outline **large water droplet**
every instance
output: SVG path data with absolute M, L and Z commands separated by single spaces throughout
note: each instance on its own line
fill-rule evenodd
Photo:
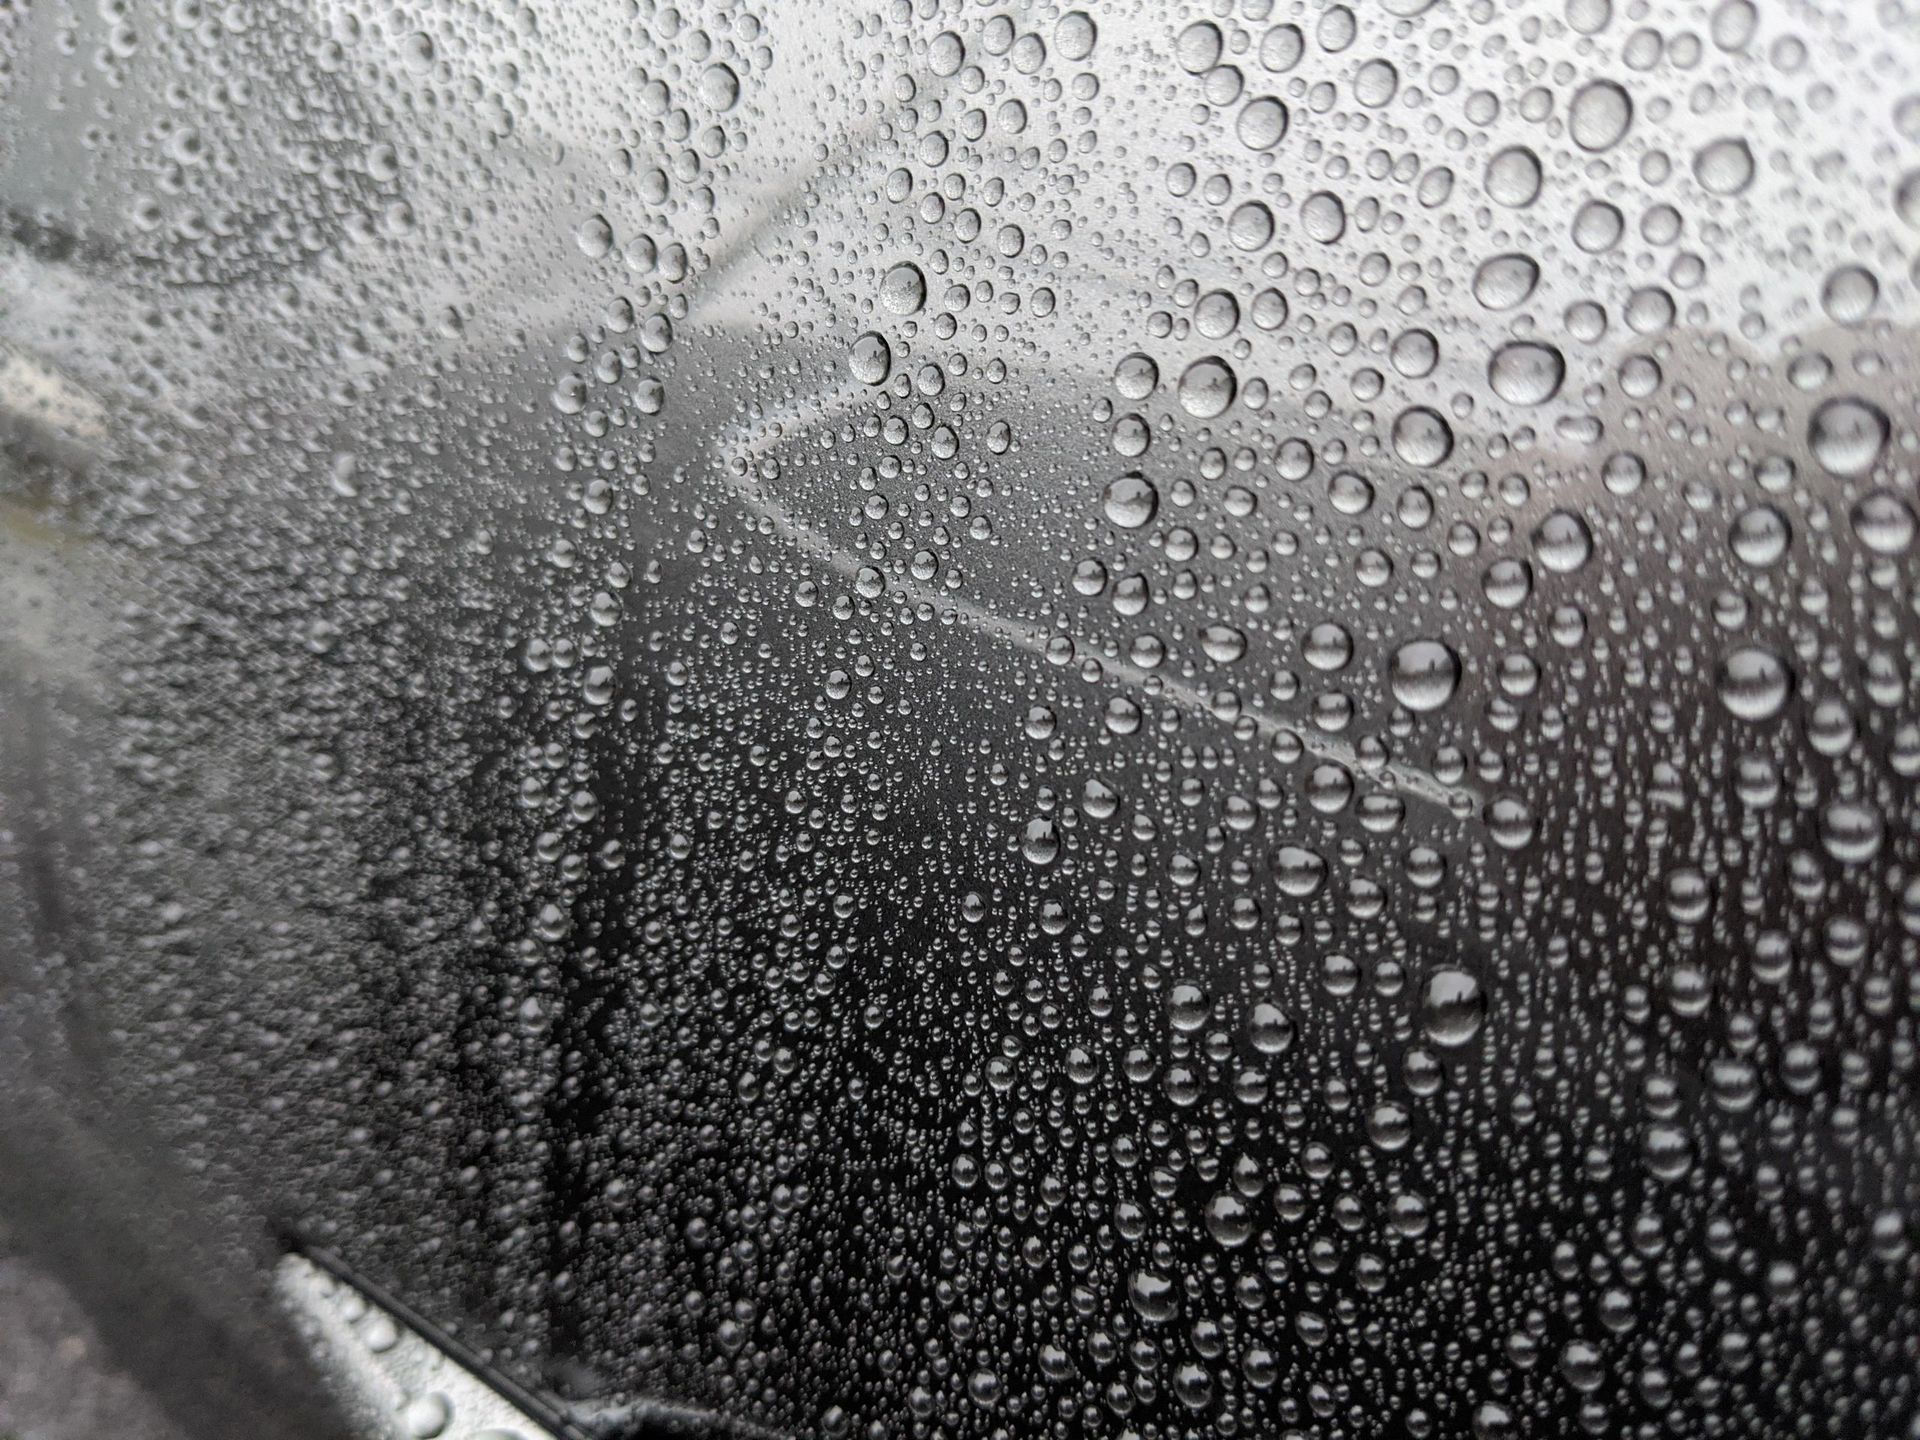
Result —
M 1731 650 L 1722 660 L 1716 672 L 1716 691 L 1725 709 L 1740 719 L 1756 723 L 1772 719 L 1781 712 L 1792 692 L 1792 674 L 1784 662 L 1772 652 L 1761 647 L 1748 645 Z
M 1512 146 L 1497 153 L 1488 163 L 1485 174 L 1485 187 L 1488 195 L 1498 203 L 1509 208 L 1523 208 L 1532 204 L 1540 192 L 1543 177 L 1540 162 L 1532 150 L 1524 146 Z
M 1210 356 L 1196 361 L 1185 370 L 1178 384 L 1178 397 L 1183 409 L 1196 418 L 1213 418 L 1223 413 L 1232 404 L 1237 392 L 1237 379 L 1232 369 L 1221 358 Z
M 910 262 L 901 262 L 891 267 L 883 276 L 879 294 L 880 302 L 885 309 L 896 315 L 908 315 L 916 313 L 924 306 L 927 295 L 926 281 L 919 267 Z
M 1422 468 L 1430 468 L 1444 462 L 1452 452 L 1454 439 L 1451 427 L 1438 413 L 1428 407 L 1416 406 L 1403 411 L 1396 419 L 1392 431 L 1392 443 L 1395 454 L 1405 463 Z
M 1558 393 L 1565 376 L 1565 361 L 1560 351 L 1552 345 L 1531 341 L 1515 341 L 1502 346 L 1491 358 L 1488 373 L 1490 386 L 1499 397 L 1513 404 L 1525 406 L 1538 405 L 1551 399 Z
M 1532 294 L 1539 280 L 1539 266 L 1531 257 L 1516 252 L 1494 256 L 1482 263 L 1476 272 L 1472 288 L 1475 299 L 1489 310 L 1504 311 L 1523 304 Z
M 1875 553 L 1886 555 L 1902 554 L 1911 546 L 1916 530 L 1916 517 L 1906 501 L 1886 490 L 1877 490 L 1862 498 L 1851 511 L 1851 523 L 1856 535 L 1864 546 Z
M 1535 554 L 1544 568 L 1555 573 L 1567 574 L 1581 569 L 1592 554 L 1593 544 L 1591 532 L 1581 516 L 1567 510 L 1556 510 L 1545 516 L 1532 535 Z
M 1159 497 L 1156 488 L 1138 472 L 1129 472 L 1109 482 L 1104 494 L 1104 512 L 1109 522 L 1122 529 L 1138 529 L 1150 523 L 1157 512 Z
M 1568 132 L 1580 148 L 1593 152 L 1609 150 L 1624 136 L 1632 121 L 1633 107 L 1627 92 L 1617 83 L 1607 80 L 1588 82 L 1576 94 L 1569 109 Z
M 1815 410 L 1809 420 L 1808 443 L 1816 459 L 1831 473 L 1844 476 L 1858 475 L 1870 470 L 1878 460 L 1889 438 L 1890 426 L 1887 416 L 1877 405 L 1863 399 L 1844 397 L 1828 400 Z
M 890 376 L 892 359 L 891 349 L 885 338 L 875 332 L 866 332 L 855 340 L 849 350 L 849 368 L 854 378 L 868 385 L 880 385 Z
M 1478 1034 L 1485 1017 L 1486 1003 L 1480 983 L 1474 976 L 1460 969 L 1442 967 L 1431 975 L 1423 991 L 1420 1017 L 1423 1030 L 1435 1044 L 1449 1048 L 1465 1045 Z
M 1723 138 L 1708 143 L 1697 152 L 1693 161 L 1693 174 L 1702 188 L 1712 194 L 1726 196 L 1742 192 L 1752 183 L 1755 171 L 1754 157 L 1746 141 L 1736 138 Z
M 1461 674 L 1460 660 L 1451 648 L 1438 640 L 1418 639 L 1403 644 L 1395 652 L 1390 663 L 1389 684 L 1394 698 L 1408 709 L 1417 712 L 1433 711 L 1446 704 L 1456 690 Z

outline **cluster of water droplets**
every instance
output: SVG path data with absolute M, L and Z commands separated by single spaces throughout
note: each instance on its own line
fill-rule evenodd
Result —
M 1907 1434 L 1918 1414 L 1915 1069 L 1920 990 L 1914 317 L 1920 304 L 1920 100 L 1911 35 L 1860 7 L 1580 0 L 1090 6 L 638 4 L 343 7 L 254 24 L 194 7 L 24 28 L 7 100 L 105 116 L 10 234 L 8 343 L 52 366 L 109 418 L 40 398 L 23 495 L 88 542 L 71 591 L 101 618 L 74 645 L 114 698 L 96 710 L 36 678 L 84 745 L 70 803 L 97 850 L 84 920 L 100 954 L 131 958 L 96 980 L 129 1095 L 224 1206 L 295 1214 L 513 1373 L 590 1410 L 659 1396 L 777 1431 L 835 1436 Z M 8 142 L 8 185 L 60 170 L 32 135 Z

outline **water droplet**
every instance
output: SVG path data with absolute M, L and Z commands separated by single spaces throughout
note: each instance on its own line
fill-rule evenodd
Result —
M 1059 829 L 1053 821 L 1043 816 L 1029 820 L 1024 830 L 1021 841 L 1021 851 L 1024 858 L 1036 866 L 1050 865 L 1059 855 L 1061 845 Z
M 1792 675 L 1783 661 L 1768 649 L 1749 645 L 1732 650 L 1721 661 L 1716 674 L 1716 689 L 1721 702 L 1730 713 L 1742 720 L 1757 723 L 1775 718 L 1784 707 L 1792 692 Z
M 1515 796 L 1498 796 L 1486 806 L 1484 815 L 1489 835 L 1500 848 L 1517 851 L 1524 848 L 1532 841 L 1535 831 L 1532 812 L 1525 802 Z
M 1076 62 L 1088 59 L 1095 49 L 1098 33 L 1096 24 L 1085 11 L 1072 11 L 1062 17 L 1055 27 L 1054 43 L 1062 58 Z
M 1229 335 L 1239 326 L 1239 305 L 1230 293 L 1224 290 L 1214 290 L 1202 295 L 1196 303 L 1194 311 L 1194 325 L 1196 330 L 1208 339 L 1219 340 Z
M 1905 174 L 1895 186 L 1893 199 L 1896 214 L 1908 225 L 1920 228 L 1920 169 L 1915 169 Z
M 1128 1289 L 1129 1300 L 1136 1313 L 1150 1323 L 1163 1323 L 1171 1319 L 1177 1311 L 1177 1292 L 1172 1280 L 1154 1271 L 1142 1269 L 1134 1271 L 1129 1278 Z
M 916 313 L 924 306 L 927 296 L 926 280 L 919 267 L 910 262 L 901 262 L 891 267 L 882 278 L 879 298 L 883 307 L 891 313 L 904 316 Z
M 1489 384 L 1498 396 L 1512 404 L 1530 406 L 1545 403 L 1558 393 L 1565 376 L 1565 361 L 1560 351 L 1552 345 L 1531 341 L 1515 341 L 1502 346 L 1490 359 L 1488 372 Z
M 1591 556 L 1593 547 L 1592 535 L 1584 520 L 1569 510 L 1555 510 L 1547 515 L 1533 533 L 1532 539 L 1536 556 L 1546 570 L 1562 574 L 1572 573 L 1582 568 Z
M 445 1397 L 435 1391 L 409 1399 L 402 1408 L 400 1418 L 402 1429 L 414 1440 L 435 1440 L 445 1429 L 452 1418 L 451 1406 Z
M 1736 557 L 1749 568 L 1762 569 L 1775 564 L 1784 554 L 1791 537 L 1790 525 L 1781 512 L 1772 506 L 1759 505 L 1747 508 L 1734 522 L 1729 533 L 1729 544 Z
M 1195 21 L 1181 31 L 1175 41 L 1175 55 L 1180 66 L 1190 74 L 1201 74 L 1213 68 L 1220 60 L 1224 43 L 1222 34 L 1218 27 L 1208 21 Z
M 1129 530 L 1142 528 L 1152 521 L 1158 509 L 1159 496 L 1155 487 L 1138 472 L 1129 472 L 1109 482 L 1104 495 L 1104 509 L 1107 519 L 1118 528 Z
M 1591 200 L 1584 203 L 1575 215 L 1571 232 L 1575 245 L 1586 254 L 1604 253 L 1619 243 L 1625 231 L 1625 221 L 1622 212 L 1612 204 L 1598 200 Z
M 1395 454 L 1405 463 L 1420 468 L 1431 468 L 1444 462 L 1452 453 L 1454 442 L 1452 429 L 1438 413 L 1427 407 L 1415 406 L 1403 411 L 1395 420 L 1392 431 L 1392 443 Z
M 1913 542 L 1916 526 L 1915 515 L 1905 500 L 1885 490 L 1878 490 L 1868 494 L 1857 503 L 1851 514 L 1851 523 L 1857 537 L 1869 550 L 1882 555 L 1904 554 Z
M 1480 1031 L 1486 1014 L 1486 1001 L 1479 981 L 1469 973 L 1456 968 L 1441 968 L 1429 977 L 1422 996 L 1421 1027 L 1432 1042 L 1446 1048 L 1457 1048 L 1470 1042 Z
M 1887 416 L 1878 406 L 1860 398 L 1846 397 L 1826 401 L 1813 412 L 1808 426 L 1808 443 L 1816 459 L 1832 474 L 1844 476 L 1858 475 L 1869 471 L 1879 459 L 1889 439 L 1890 425 Z
M 1236 207 L 1228 219 L 1229 238 L 1237 248 L 1247 252 L 1266 246 L 1274 234 L 1275 224 L 1272 212 L 1263 202 L 1247 201 Z
M 1511 146 L 1495 154 L 1487 165 L 1484 184 L 1488 195 L 1499 204 L 1511 208 L 1523 208 L 1532 204 L 1539 195 L 1543 177 L 1540 162 L 1532 150 L 1524 146 Z
M 1144 353 L 1134 352 L 1123 357 L 1115 368 L 1114 387 L 1126 399 L 1137 401 L 1147 398 L 1157 386 L 1159 378 L 1158 368 L 1154 361 Z
M 966 52 L 964 43 L 954 31 L 943 31 L 935 36 L 928 44 L 928 66 L 934 75 L 945 78 L 955 75 L 964 63 Z
M 1855 325 L 1866 319 L 1874 309 L 1879 297 L 1879 284 L 1872 272 L 1861 266 L 1847 265 L 1836 268 L 1829 274 L 1822 288 L 1822 305 L 1829 318 L 1841 325 Z
M 1583 149 L 1592 152 L 1603 152 L 1613 147 L 1625 134 L 1633 119 L 1633 105 L 1627 93 L 1619 84 L 1609 80 L 1587 82 L 1575 95 L 1569 110 L 1568 130 L 1575 143 Z
M 733 109 L 739 99 L 741 91 L 739 78 L 734 70 L 726 63 L 716 63 L 707 67 L 702 73 L 699 86 L 701 98 L 712 109 L 723 112 Z
M 1539 279 L 1539 266 L 1531 257 L 1516 252 L 1494 256 L 1483 263 L 1476 272 L 1472 286 L 1475 299 L 1487 309 L 1498 312 L 1508 310 L 1523 304 L 1533 294 Z
M 576 243 L 582 254 L 590 258 L 602 258 L 610 252 L 614 243 L 614 232 L 610 223 L 603 215 L 595 214 L 583 221 L 575 232 Z
M 1460 659 L 1449 646 L 1436 640 L 1418 639 L 1404 643 L 1395 651 L 1390 664 L 1389 685 L 1394 698 L 1408 709 L 1417 712 L 1428 712 L 1444 706 L 1455 693 L 1461 674 Z
M 1177 1031 L 1190 1032 L 1197 1030 L 1211 1017 L 1212 1004 L 1205 990 L 1195 982 L 1183 981 L 1174 983 L 1168 993 L 1167 1008 L 1170 1022 Z
M 1293 1025 L 1283 1011 L 1268 1002 L 1259 1002 L 1254 1006 L 1249 1023 L 1249 1037 L 1255 1049 L 1264 1054 L 1271 1055 L 1281 1054 L 1291 1046 L 1293 1037 Z
M 1708 143 L 1697 152 L 1693 161 L 1693 173 L 1701 188 L 1712 194 L 1726 196 L 1742 192 L 1752 183 L 1755 171 L 1754 157 L 1746 141 L 1736 138 L 1723 138 Z
M 1230 1192 L 1219 1192 L 1210 1199 L 1204 1212 L 1204 1222 L 1208 1232 L 1215 1242 L 1225 1247 L 1232 1248 L 1242 1245 L 1251 1237 L 1254 1227 L 1252 1211 L 1240 1197 Z
M 1490 603 L 1500 609 L 1514 609 L 1524 603 L 1531 593 L 1533 581 L 1531 564 L 1517 557 L 1507 556 L 1495 560 L 1487 568 L 1482 577 L 1482 589 Z
M 1412 1115 L 1404 1106 L 1392 1101 L 1383 1101 L 1372 1108 L 1367 1117 L 1368 1140 L 1378 1149 L 1390 1153 L 1404 1149 L 1412 1137 Z
M 891 372 L 892 360 L 891 348 L 885 338 L 875 332 L 867 332 L 856 338 L 849 350 L 849 368 L 854 378 L 868 385 L 878 385 L 887 380 Z
M 1301 60 L 1305 51 L 1304 34 L 1296 24 L 1281 24 L 1270 28 L 1262 39 L 1259 51 L 1260 64 L 1267 70 L 1276 73 L 1284 73 L 1294 68 Z
M 1236 122 L 1236 133 L 1241 143 L 1254 150 L 1271 149 L 1283 140 L 1289 127 L 1289 112 L 1284 103 L 1276 98 L 1270 96 L 1252 99 L 1241 111 Z
M 1301 206 L 1301 228 L 1309 237 L 1322 244 L 1332 244 L 1343 237 L 1346 227 L 1346 214 L 1344 205 L 1338 196 L 1328 191 L 1318 191 L 1308 196 Z
M 1209 624 L 1202 629 L 1201 638 L 1203 653 L 1216 664 L 1230 664 L 1236 662 L 1244 656 L 1247 646 L 1246 634 L 1237 627 L 1224 624 Z
M 1205 419 L 1218 416 L 1230 407 L 1237 393 L 1237 379 L 1232 369 L 1219 357 L 1209 356 L 1196 361 L 1182 374 L 1177 391 L 1182 408 L 1194 417 Z

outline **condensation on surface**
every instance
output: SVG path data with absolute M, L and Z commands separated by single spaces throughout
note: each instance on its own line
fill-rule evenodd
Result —
M 1920 31 L 1898 4 L 1649 0 L 1239 0 L 1214 4 L 224 3 L 85 0 L 0 15 L 0 558 L 4 923 L 21 972 L 0 1007 L 100 1113 L 132 1117 L 233 1237 L 289 1219 L 526 1384 L 590 1407 L 660 1399 L 784 1433 L 850 1436 L 1911 1436 L 1920 1420 L 1915 1048 L 1920 999 L 1914 325 L 1920 301 Z
M 312 1352 L 315 1367 L 342 1396 L 355 1434 L 376 1440 L 555 1440 L 552 1429 L 513 1405 L 482 1378 L 460 1366 L 400 1317 L 302 1256 L 289 1253 L 276 1267 L 273 1288 Z

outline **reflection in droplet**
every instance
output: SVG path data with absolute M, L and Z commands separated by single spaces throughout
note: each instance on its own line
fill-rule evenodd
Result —
M 1463 970 L 1442 967 L 1430 976 L 1423 992 L 1421 1006 L 1421 1025 L 1429 1039 L 1444 1048 L 1457 1048 L 1470 1042 L 1480 1031 L 1487 1011 L 1485 997 L 1478 980 Z
M 1716 691 L 1722 703 L 1731 714 L 1743 720 L 1757 723 L 1772 719 L 1783 709 L 1792 692 L 1792 675 L 1783 661 L 1771 651 L 1761 647 L 1749 645 L 1732 650 L 1721 660 L 1716 673 Z
M 1196 21 L 1181 31 L 1175 41 L 1175 55 L 1181 67 L 1191 74 L 1202 74 L 1218 63 L 1222 53 L 1224 39 L 1218 27 L 1207 21 Z
M 1860 398 L 1846 397 L 1828 400 L 1816 409 L 1809 420 L 1808 443 L 1816 459 L 1832 474 L 1843 476 L 1859 475 L 1871 469 L 1878 460 L 1889 439 L 1890 425 L 1887 415 L 1877 405 Z
M 1209 356 L 1196 361 L 1185 370 L 1178 384 L 1178 397 L 1183 409 L 1197 418 L 1213 418 L 1223 413 L 1232 404 L 1237 392 L 1237 381 L 1233 371 L 1221 358 Z
M 1289 113 L 1284 103 L 1276 98 L 1268 96 L 1254 99 L 1243 108 L 1236 120 L 1236 133 L 1241 143 L 1254 150 L 1273 149 L 1285 136 L 1289 126 Z
M 1159 497 L 1156 488 L 1137 472 L 1130 472 L 1111 481 L 1105 489 L 1104 510 L 1109 522 L 1122 529 L 1138 529 L 1150 523 L 1157 512 Z
M 1523 208 L 1532 204 L 1539 195 L 1542 183 L 1542 171 L 1540 163 L 1533 151 L 1523 146 L 1513 146 L 1499 152 L 1489 161 L 1485 174 L 1485 187 L 1488 195 L 1498 203 L 1509 208 Z
M 1916 531 L 1916 519 L 1913 511 L 1904 499 L 1886 490 L 1877 490 L 1863 497 L 1851 512 L 1852 528 L 1863 545 L 1873 552 L 1884 555 L 1904 554 L 1911 545 Z
M 1625 134 L 1633 119 L 1632 103 L 1626 91 L 1618 84 L 1609 80 L 1590 81 L 1575 94 L 1569 110 L 1568 131 L 1578 146 L 1587 151 L 1600 152 L 1612 148 Z
M 611 251 L 614 241 L 613 227 L 603 215 L 594 214 L 583 221 L 575 232 L 576 243 L 581 253 L 591 258 L 602 258 Z
M 1394 698 L 1411 711 L 1426 712 L 1438 709 L 1450 700 L 1458 685 L 1461 669 L 1458 657 L 1449 646 L 1436 640 L 1420 639 L 1406 642 L 1393 653 L 1389 672 L 1389 683 Z
M 878 385 L 884 382 L 891 374 L 892 354 L 887 341 L 876 332 L 866 332 L 855 340 L 849 350 L 849 368 L 854 378 L 868 385 Z
M 1750 148 L 1744 140 L 1737 138 L 1722 138 L 1703 146 L 1696 154 L 1693 161 L 1693 173 L 1701 188 L 1715 195 L 1733 195 L 1745 190 L 1754 178 L 1754 159 Z
M 1504 311 L 1523 304 L 1532 294 L 1539 280 L 1539 265 L 1530 257 L 1516 252 L 1493 256 L 1483 263 L 1476 272 L 1473 283 L 1473 294 L 1480 304 L 1493 311 Z
M 1416 406 L 1403 411 L 1395 420 L 1392 432 L 1392 443 L 1395 454 L 1405 463 L 1422 468 L 1430 468 L 1444 462 L 1452 452 L 1454 441 L 1452 429 L 1438 413 L 1427 407 Z
M 1560 574 L 1570 574 L 1582 568 L 1591 556 L 1593 547 L 1592 535 L 1585 521 L 1572 511 L 1561 509 L 1549 513 L 1536 528 L 1532 537 L 1536 557 L 1545 569 Z
M 445 1429 L 451 1419 L 451 1407 L 445 1397 L 436 1391 L 413 1397 L 402 1406 L 400 1417 L 401 1427 L 412 1440 L 435 1440 Z
M 1828 316 L 1838 324 L 1853 325 L 1865 320 L 1872 312 L 1878 300 L 1879 284 L 1872 272 L 1859 265 L 1845 265 L 1837 268 L 1829 274 L 1822 288 L 1822 306 Z
M 1229 218 L 1228 229 L 1229 237 L 1237 248 L 1247 251 L 1258 249 L 1267 244 L 1273 237 L 1275 224 L 1271 210 L 1260 201 L 1247 201 L 1236 207 Z
M 1495 352 L 1489 363 L 1488 374 L 1490 386 L 1498 396 L 1512 404 L 1530 406 L 1541 404 L 1551 399 L 1558 393 L 1565 376 L 1565 361 L 1560 351 L 1552 345 L 1531 341 L 1508 342 Z
M 879 294 L 880 302 L 885 309 L 896 315 L 908 315 L 916 313 L 924 306 L 927 296 L 926 280 L 919 267 L 910 262 L 901 262 L 891 267 L 883 276 Z
M 1152 359 L 1144 353 L 1134 352 L 1123 357 L 1117 364 L 1114 375 L 1115 389 L 1126 399 L 1138 401 L 1150 395 L 1158 383 L 1158 367 Z

